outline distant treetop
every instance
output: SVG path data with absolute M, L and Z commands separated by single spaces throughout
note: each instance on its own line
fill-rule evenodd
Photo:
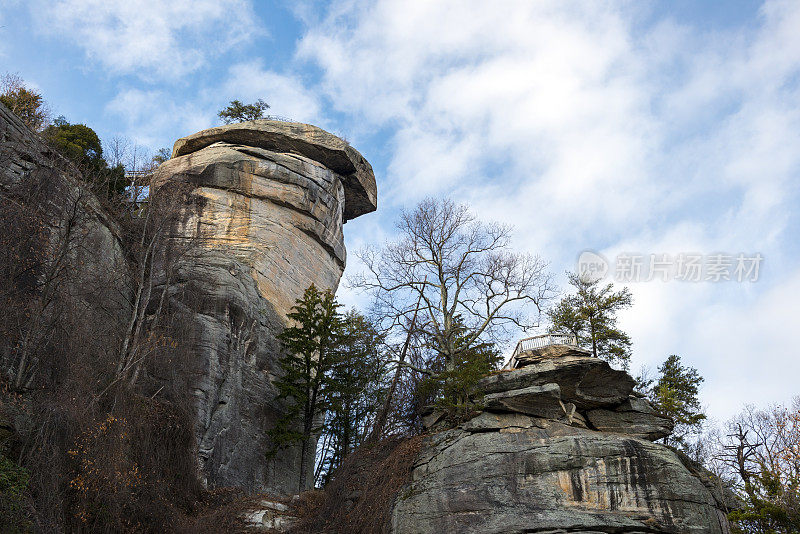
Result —
M 219 118 L 226 124 L 248 121 L 259 119 L 264 117 L 264 112 L 271 107 L 261 99 L 251 104 L 244 104 L 238 100 L 232 100 L 229 105 L 218 113 Z
M 35 131 L 40 131 L 46 127 L 49 119 L 50 111 L 41 94 L 35 90 L 25 86 L 24 81 L 19 75 L 7 73 L 0 76 L 0 102 L 6 106 L 15 114 L 30 128 Z

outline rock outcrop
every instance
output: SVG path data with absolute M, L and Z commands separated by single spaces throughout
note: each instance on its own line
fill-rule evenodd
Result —
M 270 449 L 267 433 L 284 411 L 274 386 L 280 349 L 275 337 L 285 326 L 287 313 L 309 285 L 335 290 L 346 263 L 342 223 L 376 208 L 376 187 L 371 167 L 359 153 L 342 140 L 312 125 L 260 120 L 205 130 L 176 141 L 172 158 L 158 169 L 152 180 L 152 194 L 157 195 L 164 185 L 178 182 L 191 184 L 196 201 L 189 204 L 175 238 L 200 241 L 202 251 L 180 265 L 178 279 L 170 288 L 173 301 L 184 308 L 196 325 L 196 390 L 199 454 L 203 480 L 210 486 L 237 486 L 250 491 L 297 492 L 299 448 L 283 450 L 268 462 L 264 456 Z
M 498 533 L 672 533 L 728 533 L 725 508 L 731 499 L 708 480 L 708 474 L 667 447 L 651 442 L 670 433 L 672 422 L 656 414 L 650 405 L 634 394 L 632 377 L 573 347 L 526 360 L 524 367 L 483 378 L 479 386 L 486 392 L 484 411 L 456 428 L 436 432 L 429 436 L 415 465 L 410 485 L 399 495 L 393 511 L 392 530 L 395 534 Z M 435 414 L 428 417 L 427 422 L 438 425 Z

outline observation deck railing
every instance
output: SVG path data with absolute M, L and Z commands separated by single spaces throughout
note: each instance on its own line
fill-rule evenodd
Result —
M 505 368 L 510 369 L 515 368 L 517 357 L 524 352 L 541 348 L 548 346 L 561 344 L 566 345 L 577 345 L 577 340 L 575 335 L 571 334 L 544 334 L 522 339 L 518 342 L 513 353 L 511 358 Z

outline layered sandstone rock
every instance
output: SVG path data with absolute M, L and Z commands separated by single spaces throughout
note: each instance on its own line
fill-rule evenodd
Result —
M 728 533 L 726 510 L 735 505 L 705 470 L 668 448 L 650 441 L 669 434 L 672 422 L 656 414 L 650 405 L 633 393 L 634 382 L 628 374 L 611 368 L 606 363 L 571 349 L 531 360 L 525 367 L 492 375 L 480 381 L 485 392 L 485 411 L 456 428 L 432 433 L 416 463 L 410 485 L 400 493 L 393 510 L 392 531 L 398 534 L 495 533 L 672 533 Z M 430 424 L 441 425 L 434 413 L 426 419 Z
M 246 489 L 288 493 L 297 491 L 299 461 L 297 449 L 286 449 L 267 462 L 265 455 L 271 447 L 266 434 L 283 412 L 274 384 L 280 348 L 275 336 L 285 327 L 287 312 L 310 284 L 335 291 L 346 261 L 342 230 L 344 221 L 376 209 L 376 191 L 373 173 L 365 159 L 345 142 L 315 126 L 262 120 L 205 130 L 176 142 L 172 158 L 159 168 L 151 181 L 154 195 L 163 185 L 178 182 L 192 183 L 195 202 L 191 203 L 175 236 L 180 239 L 200 239 L 202 251 L 180 266 L 178 283 L 170 289 L 174 301 L 183 306 L 197 324 L 196 358 L 199 453 L 204 480 L 211 486 L 238 486 Z

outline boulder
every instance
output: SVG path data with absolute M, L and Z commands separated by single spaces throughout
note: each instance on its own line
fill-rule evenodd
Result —
M 505 391 L 486 395 L 484 401 L 486 409 L 492 411 L 510 411 L 550 419 L 557 419 L 565 416 L 567 412 L 560 399 L 560 389 L 558 385 L 550 383 L 540 386 L 532 386 L 521 389 Z
M 629 435 L 653 441 L 671 435 L 674 425 L 670 418 L 653 413 L 633 411 L 613 411 L 602 409 L 596 409 L 586 412 L 586 416 L 590 425 L 599 431 Z
M 377 190 L 374 176 L 371 166 L 361 154 L 342 139 L 319 128 L 308 124 L 260 119 L 258 120 L 232 124 L 211 128 L 180 139 L 174 144 L 172 157 L 176 158 L 197 152 L 215 143 L 221 142 L 253 148 L 262 148 L 270 152 L 300 155 L 329 169 L 340 176 L 344 187 L 345 202 L 344 219 L 346 221 L 377 209 Z
M 648 414 L 655 414 L 656 412 L 652 406 L 646 399 L 634 396 L 632 396 L 614 409 L 617 411 L 624 412 L 638 412 Z
M 537 420 L 526 415 L 518 413 L 503 413 L 481 412 L 476 416 L 463 424 L 459 427 L 468 432 L 511 431 L 508 429 L 521 429 L 530 428 L 537 425 Z
M 535 425 L 522 424 L 509 433 L 509 417 L 519 418 L 517 414 L 483 416 L 470 431 L 465 427 L 435 434 L 427 439 L 415 464 L 409 486 L 400 492 L 392 511 L 391 528 L 394 534 L 549 533 L 619 533 L 724 534 L 728 532 L 727 520 L 720 503 L 710 489 L 690 471 L 670 449 L 644 440 L 588 430 L 538 418 Z M 506 418 L 505 422 L 492 423 L 494 417 Z
M 516 356 L 516 368 L 522 367 L 547 359 L 559 358 L 567 356 L 584 356 L 588 357 L 592 356 L 591 352 L 574 345 L 554 344 L 538 348 L 528 350 Z
M 565 402 L 572 402 L 580 409 L 592 408 L 618 405 L 629 398 L 636 381 L 625 372 L 612 369 L 607 362 L 593 357 L 569 354 L 556 358 L 547 358 L 514 370 L 499 372 L 484 378 L 478 382 L 477 389 L 488 394 L 554 383 L 560 385 L 561 399 Z
M 273 121 L 254 121 L 205 130 L 176 141 L 172 158 L 158 168 L 151 181 L 151 194 L 158 196 L 172 184 L 188 184 L 193 201 L 186 204 L 180 225 L 173 229 L 174 239 L 200 241 L 200 252 L 180 261 L 171 291 L 172 306 L 183 311 L 198 333 L 193 339 L 197 432 L 198 452 L 202 480 L 210 487 L 235 486 L 250 492 L 296 493 L 301 447 L 285 447 L 268 461 L 266 454 L 272 447 L 267 434 L 286 410 L 273 383 L 280 372 L 278 362 L 282 348 L 275 336 L 287 325 L 287 313 L 310 284 L 335 291 L 347 260 L 342 232 L 345 220 L 376 209 L 375 179 L 367 161 L 344 141 L 314 126 Z M 311 441 L 306 465 L 313 469 L 315 439 Z

